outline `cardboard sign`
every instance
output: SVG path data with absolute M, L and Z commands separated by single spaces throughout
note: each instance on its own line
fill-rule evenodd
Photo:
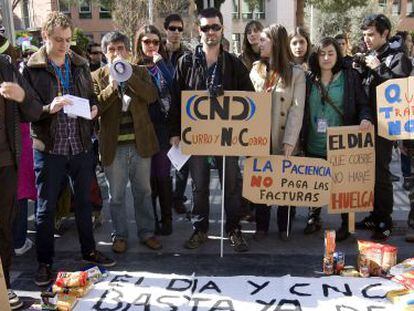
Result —
M 223 96 L 216 98 L 211 98 L 206 91 L 183 91 L 181 115 L 182 129 L 181 137 L 183 153 L 193 155 L 220 155 L 237 156 L 246 155 L 265 156 L 269 155 L 270 147 L 271 93 L 264 93 L 233 91 L 226 91 Z
M 284 206 L 285 205 L 309 207 L 320 207 L 329 203 L 331 184 L 331 167 L 329 163 L 322 159 L 298 157 L 271 156 L 260 158 L 254 157 L 246 159 L 244 167 L 243 190 L 243 197 L 255 203 Z
M 403 310 L 403 308 L 393 304 L 387 300 L 386 293 L 391 290 L 402 289 L 400 285 L 383 278 L 362 278 L 332 277 L 310 278 L 285 276 L 279 277 L 263 276 L 244 276 L 222 277 L 189 275 L 160 274 L 141 272 L 110 272 L 107 280 L 97 283 L 86 297 L 79 299 L 75 311 L 93 310 L 100 311 L 108 310 L 149 311 L 173 310 L 180 311 L 216 311 L 220 310 L 231 311 L 294 311 L 331 311 L 358 311 Z
M 345 126 L 341 127 L 329 127 L 327 133 L 327 158 L 332 167 L 332 190 L 330 203 L 327 212 L 333 214 L 337 213 L 366 212 L 373 210 L 374 198 L 375 170 L 375 137 L 374 130 L 368 132 L 359 130 L 359 126 Z
M 0 302 L 1 310 L 7 311 L 11 310 L 10 307 L 8 296 L 7 288 L 6 286 L 4 273 L 2 267 L 1 258 L 0 260 Z
M 409 78 L 396 79 L 392 79 L 385 82 L 378 86 L 376 90 L 377 100 L 378 135 L 391 140 L 414 139 L 414 77 L 407 77 Z

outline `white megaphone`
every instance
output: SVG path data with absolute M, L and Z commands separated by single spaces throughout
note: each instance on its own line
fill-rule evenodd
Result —
M 119 60 L 115 60 L 112 64 L 111 63 L 109 68 L 111 77 L 116 81 L 119 82 L 124 82 L 130 79 L 130 78 L 132 74 L 132 66 L 127 61 L 122 59 L 117 59 Z

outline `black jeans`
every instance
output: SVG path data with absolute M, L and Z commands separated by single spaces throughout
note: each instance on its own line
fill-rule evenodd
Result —
M 39 263 L 52 264 L 54 253 L 54 229 L 56 205 L 61 188 L 62 181 L 69 175 L 73 184 L 75 205 L 75 216 L 81 249 L 82 254 L 86 255 L 95 249 L 95 243 L 93 235 L 92 212 L 92 206 L 90 198 L 90 187 L 92 179 L 93 169 L 93 156 L 92 152 L 86 152 L 73 156 L 52 155 L 34 149 L 34 164 L 38 196 L 36 216 L 36 238 L 37 258 Z
M 15 166 L 8 166 L 4 167 L 0 167 L 0 218 L 0 256 L 4 273 L 7 288 L 10 288 L 10 269 L 12 261 L 13 251 L 13 244 L 12 225 L 16 210 L 16 204 L 15 200 L 17 187 L 17 171 Z
M 374 197 L 374 209 L 372 213 L 374 221 L 377 225 L 382 222 L 387 226 L 392 226 L 393 198 L 393 187 L 391 179 L 391 174 L 389 169 L 389 165 L 392 159 L 392 155 L 393 141 L 391 141 L 376 135 L 375 140 L 376 144 L 375 148 L 376 156 L 375 158 L 376 162 Z
M 268 232 L 269 228 L 271 210 L 271 206 L 268 206 L 264 204 L 255 204 L 251 203 L 255 209 L 256 227 L 256 231 L 261 231 Z M 279 206 L 277 209 L 277 220 L 279 232 L 283 232 L 288 231 L 288 222 L 289 206 Z M 290 210 L 289 233 L 291 229 L 293 219 L 294 207 L 292 206 Z
M 189 174 L 189 165 L 187 162 L 181 169 L 179 172 L 177 169 L 175 176 L 175 189 L 173 195 L 173 196 L 174 201 L 183 202 L 183 204 L 186 200 L 184 195 L 187 184 L 187 182 Z
M 192 223 L 195 231 L 207 232 L 209 228 L 209 212 L 210 208 L 209 199 L 210 167 L 207 156 L 192 156 L 189 160 L 190 173 L 193 181 L 192 187 L 193 193 Z M 226 157 L 225 180 L 225 203 L 226 223 L 225 227 L 227 234 L 231 231 L 239 228 L 241 193 L 242 188 L 240 168 L 238 164 L 238 157 Z M 222 172 L 223 168 L 222 161 L 222 157 L 216 156 L 215 159 L 217 167 L 219 171 L 220 182 L 222 183 Z

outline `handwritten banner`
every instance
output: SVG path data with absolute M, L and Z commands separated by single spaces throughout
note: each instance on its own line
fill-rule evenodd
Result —
M 116 310 L 141 311 L 145 310 L 152 311 L 170 310 L 183 311 L 215 311 L 222 310 L 233 311 L 296 310 L 311 311 L 315 310 L 348 311 L 400 310 L 404 307 L 394 305 L 385 298 L 386 292 L 403 288 L 392 281 L 381 278 L 359 278 L 335 277 L 308 278 L 287 276 L 277 277 L 240 276 L 230 277 L 210 277 L 191 275 L 160 274 L 140 272 L 111 272 L 106 280 L 97 284 L 86 297 L 80 299 L 74 311 L 92 310 L 101 311 Z
M 182 100 L 181 118 L 182 126 L 182 150 L 184 154 L 199 155 L 230 155 L 237 156 L 244 155 L 265 156 L 269 155 L 270 145 L 271 93 L 264 93 L 233 91 L 226 91 L 223 96 L 212 98 L 204 91 L 182 91 Z
M 395 79 L 388 80 L 377 87 L 376 91 L 377 101 L 378 134 L 380 136 L 391 140 L 414 139 L 414 90 L 413 85 L 414 81 L 414 77 L 407 77 L 409 78 Z
M 373 210 L 374 196 L 375 172 L 375 137 L 374 130 L 368 132 L 359 130 L 359 126 L 345 126 L 343 127 L 329 127 L 327 133 L 328 137 L 327 142 L 327 157 L 329 162 L 332 166 L 332 190 L 330 203 L 327 212 L 333 214 L 338 213 L 365 212 Z
M 246 159 L 244 167 L 243 190 L 243 197 L 255 203 L 259 203 L 271 205 L 284 205 L 314 207 L 320 207 L 329 203 L 331 184 L 331 167 L 329 163 L 322 159 L 298 157 L 271 156 L 259 158 L 255 157 Z

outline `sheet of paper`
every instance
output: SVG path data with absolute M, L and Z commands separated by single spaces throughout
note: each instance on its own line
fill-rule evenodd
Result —
M 181 143 L 177 146 L 172 146 L 170 150 L 168 151 L 167 155 L 169 158 L 174 167 L 178 170 L 180 170 L 182 167 L 188 160 L 191 156 L 192 155 L 184 155 L 181 150 Z
M 76 116 L 91 120 L 91 114 L 89 100 L 87 99 L 71 95 L 64 95 L 63 97 L 67 98 L 68 99 L 72 102 L 72 105 L 67 105 L 63 107 L 63 111 L 67 114 L 69 115 Z

